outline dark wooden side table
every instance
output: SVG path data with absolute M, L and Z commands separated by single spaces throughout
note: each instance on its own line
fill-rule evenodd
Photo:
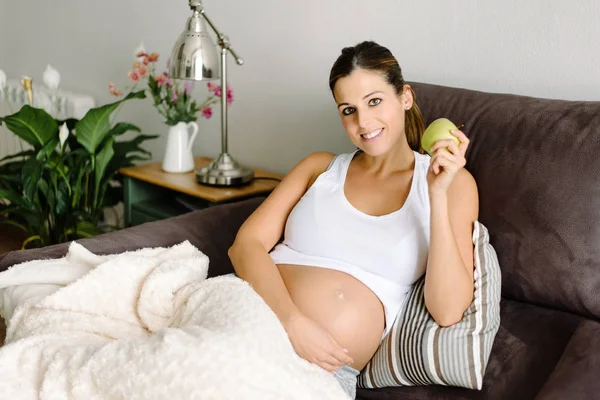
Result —
M 255 180 L 247 185 L 239 187 L 218 187 L 202 185 L 197 183 L 194 171 L 187 173 L 167 173 L 162 170 L 160 162 L 122 168 L 118 171 L 124 178 L 124 206 L 125 227 L 167 218 L 195 210 L 212 206 L 267 194 L 271 192 L 283 177 L 280 175 L 254 168 Z M 195 158 L 195 166 L 197 170 L 211 162 L 211 158 L 201 156 Z

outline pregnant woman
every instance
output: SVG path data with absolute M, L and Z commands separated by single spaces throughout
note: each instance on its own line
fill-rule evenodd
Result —
M 387 48 L 372 42 L 364 42 L 344 49 L 332 67 L 329 83 L 344 128 L 356 151 L 338 155 L 322 152 L 311 154 L 296 165 L 263 203 L 242 225 L 228 253 L 237 275 L 251 284 L 279 318 L 295 350 L 300 356 L 332 373 L 350 396 L 355 397 L 357 374 L 369 361 L 392 326 L 403 300 L 413 283 L 426 273 L 425 300 L 429 312 L 441 326 L 457 323 L 471 302 L 473 294 L 473 246 L 471 238 L 473 225 L 478 216 L 478 195 L 474 179 L 464 168 L 468 139 L 460 130 L 452 131 L 461 144 L 441 139 L 432 148 L 432 157 L 422 154 L 420 142 L 424 124 L 412 90 L 405 82 L 398 62 Z

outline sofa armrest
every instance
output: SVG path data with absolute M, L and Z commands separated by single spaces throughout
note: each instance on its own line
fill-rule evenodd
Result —
M 209 257 L 210 262 L 208 275 L 211 277 L 233 272 L 227 253 L 228 248 L 233 242 L 238 229 L 245 220 L 258 206 L 265 198 L 253 198 L 248 200 L 216 206 L 163 220 L 148 223 L 100 235 L 92 238 L 77 240 L 82 246 L 97 254 L 108 254 L 134 250 L 145 247 L 166 247 L 188 240 Z M 12 265 L 35 259 L 60 258 L 66 254 L 69 242 L 42 248 L 10 252 L 0 256 L 0 271 L 4 271 Z
M 593 399 L 597 397 L 600 392 L 600 323 L 590 320 L 586 320 L 579 325 L 568 344 L 562 356 L 550 377 L 535 400 Z

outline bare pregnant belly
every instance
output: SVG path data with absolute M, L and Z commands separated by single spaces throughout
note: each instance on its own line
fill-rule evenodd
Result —
M 279 264 L 278 268 L 293 301 L 302 313 L 322 325 L 342 347 L 348 349 L 350 355 L 354 360 L 353 368 L 360 370 L 367 364 L 379 346 L 385 325 L 383 306 L 375 294 L 367 287 L 355 278 L 343 272 L 324 268 Z

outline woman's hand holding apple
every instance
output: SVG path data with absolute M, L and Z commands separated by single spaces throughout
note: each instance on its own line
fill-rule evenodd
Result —
M 430 193 L 434 192 L 446 192 L 458 171 L 465 166 L 466 162 L 465 154 L 469 144 L 469 140 L 463 132 L 457 129 L 453 123 L 446 119 L 441 119 L 435 121 L 429 125 L 422 138 L 422 145 L 431 156 L 430 168 L 427 175 L 427 179 Z M 425 147 L 429 143 L 433 143 L 433 145 Z

